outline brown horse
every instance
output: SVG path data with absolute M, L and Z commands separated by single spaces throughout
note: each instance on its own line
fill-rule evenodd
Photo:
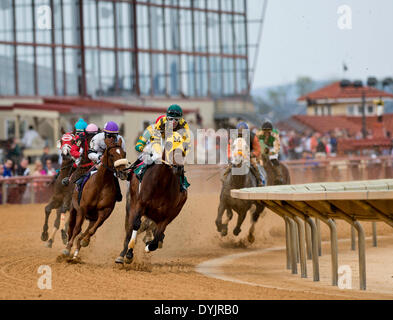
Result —
M 129 210 L 126 217 L 126 235 L 122 252 L 115 262 L 120 264 L 127 263 L 131 263 L 133 258 L 133 250 L 135 246 L 137 234 L 141 226 L 141 218 L 144 216 L 153 221 L 156 225 L 154 232 L 154 237 L 152 241 L 147 242 L 145 249 L 146 252 L 154 251 L 159 247 L 159 243 L 163 240 L 166 227 L 171 222 L 177 217 L 184 205 L 187 199 L 187 191 L 181 191 L 180 178 L 184 171 L 184 158 L 180 159 L 173 157 L 173 150 L 177 150 L 174 144 L 173 149 L 170 153 L 162 152 L 162 163 L 156 163 L 147 169 L 141 184 L 136 175 L 132 175 L 130 182 L 130 203 Z M 170 163 L 164 159 L 173 159 L 177 160 Z
M 77 246 L 74 254 L 73 259 L 77 259 L 81 246 L 87 247 L 91 237 L 95 234 L 97 230 L 110 216 L 116 204 L 116 184 L 114 174 L 124 180 L 127 178 L 126 170 L 129 163 L 126 158 L 126 154 L 122 148 L 122 141 L 121 139 L 115 144 L 112 139 L 106 139 L 105 143 L 107 147 L 101 159 L 101 163 L 98 167 L 98 171 L 88 179 L 84 187 L 80 201 L 78 204 L 78 192 L 73 193 L 69 224 L 68 237 L 69 241 L 66 247 L 63 251 L 63 255 L 69 256 L 75 239 L 80 233 L 85 219 L 89 219 L 89 224 L 86 230 L 79 237 L 77 241 Z
M 59 174 L 52 183 L 54 184 L 54 188 L 52 197 L 50 199 L 48 204 L 45 208 L 45 219 L 41 236 L 41 240 L 46 241 L 46 247 L 51 248 L 54 241 L 55 235 L 59 228 L 61 223 L 61 234 L 64 245 L 67 243 L 67 238 L 65 222 L 65 214 L 70 208 L 72 194 L 72 190 L 73 190 L 71 185 L 65 186 L 62 183 L 62 179 L 66 177 L 73 168 L 74 161 L 69 154 L 64 155 L 62 152 L 62 159 L 63 159 Z M 50 214 L 53 209 L 57 209 L 54 225 L 53 231 L 48 241 L 48 222 Z
M 61 236 L 64 244 L 67 244 L 68 237 L 67 234 L 68 222 L 65 223 L 65 213 L 70 210 L 72 196 L 74 189 L 73 183 L 83 175 L 92 167 L 93 163 L 88 157 L 85 151 L 81 156 L 81 161 L 78 167 L 75 168 L 74 164 L 74 160 L 71 156 L 69 151 L 71 146 L 70 135 L 65 134 L 62 132 L 64 137 L 59 141 L 60 145 L 61 154 L 63 161 L 59 173 L 53 182 L 54 186 L 53 196 L 51 198 L 48 204 L 45 208 L 45 220 L 41 237 L 42 241 L 47 241 L 46 246 L 50 249 L 54 241 L 55 235 L 59 228 L 61 229 Z M 48 221 L 50 214 L 53 209 L 57 209 L 57 215 L 54 224 L 54 229 L 48 241 Z M 72 184 L 64 184 L 63 180 L 71 180 Z M 91 135 L 86 142 L 89 143 L 92 137 Z
M 286 185 L 290 184 L 290 175 L 289 170 L 284 164 L 280 162 L 279 164 L 281 173 L 281 176 L 277 174 L 277 173 L 273 164 L 269 157 L 269 149 L 265 148 L 264 152 L 262 152 L 262 159 L 263 167 L 267 175 L 267 184 L 270 185 Z

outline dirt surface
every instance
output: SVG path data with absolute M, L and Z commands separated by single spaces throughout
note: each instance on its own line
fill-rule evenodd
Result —
M 257 223 L 255 244 L 249 245 L 245 239 L 249 225 L 248 217 L 243 226 L 241 234 L 236 239 L 232 234 L 236 219 L 230 222 L 229 236 L 223 240 L 216 231 L 214 222 L 217 213 L 220 184 L 218 175 L 206 180 L 215 172 L 207 169 L 190 169 L 187 173 L 190 183 L 189 198 L 180 215 L 168 226 L 163 248 L 147 255 L 143 251 L 142 237 L 138 239 L 135 261 L 128 267 L 119 267 L 113 263 L 122 248 L 124 233 L 125 201 L 117 204 L 112 215 L 98 231 L 88 247 L 81 250 L 82 263 L 76 264 L 56 261 L 64 247 L 58 232 L 52 249 L 46 248 L 40 238 L 44 216 L 44 205 L 0 205 L 0 299 L 176 299 L 233 299 L 237 300 L 272 299 L 393 299 L 393 233 L 390 227 L 378 222 L 379 245 L 376 249 L 367 241 L 367 278 L 368 290 L 364 292 L 359 291 L 357 252 L 351 251 L 349 242 L 341 241 L 339 247 L 339 265 L 351 265 L 353 272 L 353 290 L 341 290 L 331 285 L 329 244 L 323 245 L 323 255 L 320 259 L 321 281 L 317 283 L 312 281 L 312 264 L 308 262 L 308 279 L 302 279 L 285 268 L 285 251 L 279 250 L 264 252 L 260 249 L 284 247 L 284 224 L 281 218 L 270 211 Z M 241 253 L 245 255 L 225 262 L 216 267 L 221 275 L 225 275 L 229 281 L 212 278 L 196 271 L 198 264 L 217 258 Z M 52 271 L 52 290 L 40 290 L 36 284 L 40 276 L 37 269 L 42 265 L 49 265 Z M 350 226 L 340 221 L 338 227 L 339 238 L 349 238 Z M 328 227 L 321 225 L 322 240 L 329 240 Z M 371 223 L 363 223 L 367 236 L 371 235 Z M 55 215 L 53 211 L 50 221 L 50 234 Z

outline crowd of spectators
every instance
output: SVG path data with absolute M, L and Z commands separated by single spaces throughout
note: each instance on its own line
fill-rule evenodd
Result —
M 48 175 L 52 176 L 56 174 L 56 170 L 61 166 L 61 157 L 57 154 L 50 154 L 49 146 L 45 145 L 41 156 L 33 158 L 24 156 L 24 150 L 33 148 L 36 140 L 41 138 L 40 136 L 33 126 L 30 126 L 23 136 L 21 140 L 12 137 L 2 143 L 0 147 L 1 152 L 0 171 L 0 177 L 29 176 Z

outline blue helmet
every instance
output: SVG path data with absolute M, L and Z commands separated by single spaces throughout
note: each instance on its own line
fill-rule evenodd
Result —
M 238 130 L 246 129 L 248 130 L 249 128 L 246 122 L 239 122 L 236 127 Z
M 77 131 L 84 131 L 86 128 L 88 124 L 87 124 L 81 117 L 75 125 L 76 132 Z

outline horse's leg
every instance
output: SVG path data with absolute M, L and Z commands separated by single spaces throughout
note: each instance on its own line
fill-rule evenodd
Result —
M 54 222 L 54 227 L 50 237 L 46 244 L 47 247 L 50 248 L 51 248 L 54 241 L 55 235 L 57 232 L 59 228 L 60 224 L 60 216 L 61 208 L 58 208 L 56 212 L 56 218 Z
M 115 259 L 115 263 L 122 264 L 124 263 L 124 257 L 128 249 L 128 244 L 131 238 L 131 231 L 129 218 L 130 212 L 130 202 L 131 200 L 130 195 L 130 191 L 128 190 L 126 197 L 126 206 L 125 225 L 125 230 L 126 234 L 125 239 L 123 245 L 123 249 L 118 257 Z
M 95 221 L 91 221 L 90 219 L 89 224 L 85 231 L 77 238 L 76 243 L 76 248 L 74 254 L 73 259 L 76 259 L 80 251 L 81 247 L 81 240 L 87 235 L 89 231 L 95 223 Z
M 226 210 L 226 216 L 223 222 L 222 223 L 221 230 L 221 234 L 222 236 L 226 236 L 228 232 L 228 224 L 230 220 L 231 220 L 233 216 L 233 212 L 231 208 L 229 207 L 227 207 Z
M 256 222 L 257 222 L 262 212 L 263 214 L 264 210 L 264 206 L 258 203 L 256 203 L 255 206 L 256 206 L 255 210 L 251 215 L 251 226 L 249 230 L 248 236 L 248 240 L 251 244 L 252 243 L 255 241 L 255 234 L 254 236 Z M 266 213 L 265 211 L 264 216 Z
M 157 224 L 157 227 L 154 232 L 154 239 L 150 242 L 148 242 L 145 248 L 145 252 L 150 253 L 148 252 L 154 251 L 158 248 L 159 244 L 159 241 L 161 241 L 165 230 L 168 223 L 167 221 L 160 222 L 162 223 Z
M 106 209 L 98 210 L 98 217 L 97 219 L 91 227 L 87 229 L 86 235 L 82 237 L 81 244 L 84 248 L 88 246 L 90 242 L 90 238 L 95 234 L 97 230 L 106 220 L 110 215 L 113 210 L 113 208 L 104 208 Z
M 66 249 L 63 250 L 63 254 L 67 256 L 69 255 L 74 242 L 75 238 L 81 231 L 82 226 L 84 219 L 84 215 L 82 215 L 79 211 L 79 215 L 76 211 L 76 209 L 75 210 L 74 207 L 70 213 L 70 217 L 72 213 L 73 214 L 76 215 L 74 225 L 71 225 L 71 220 L 70 223 L 69 236 L 69 240 L 67 244 Z
M 63 243 L 66 245 L 68 240 L 67 231 L 69 221 L 66 222 L 66 212 L 70 210 L 72 198 L 73 190 L 72 188 L 67 194 L 63 202 L 63 204 L 61 208 L 60 225 L 61 235 Z
M 219 205 L 217 217 L 215 221 L 216 227 L 217 227 L 217 231 L 220 232 L 222 231 L 222 217 L 224 213 L 225 209 L 224 201 L 222 200 L 220 200 L 220 204 Z
M 140 229 L 141 223 L 142 209 L 140 208 L 132 211 L 129 217 L 131 222 L 129 225 L 129 230 L 127 233 L 127 237 L 129 233 L 131 235 L 130 239 L 127 245 L 126 258 L 125 262 L 128 264 L 132 262 L 133 256 L 133 251 L 134 247 L 135 247 L 137 234 L 139 229 Z
M 236 237 L 241 231 L 241 226 L 246 216 L 248 210 L 240 210 L 242 211 L 238 212 L 238 217 L 236 226 L 233 231 L 233 233 Z
M 47 241 L 49 236 L 48 235 L 48 223 L 49 217 L 51 212 L 54 207 L 54 205 L 53 207 L 54 201 L 51 199 L 50 203 L 45 207 L 45 221 L 43 227 L 43 231 L 41 235 L 41 240 L 43 241 Z

